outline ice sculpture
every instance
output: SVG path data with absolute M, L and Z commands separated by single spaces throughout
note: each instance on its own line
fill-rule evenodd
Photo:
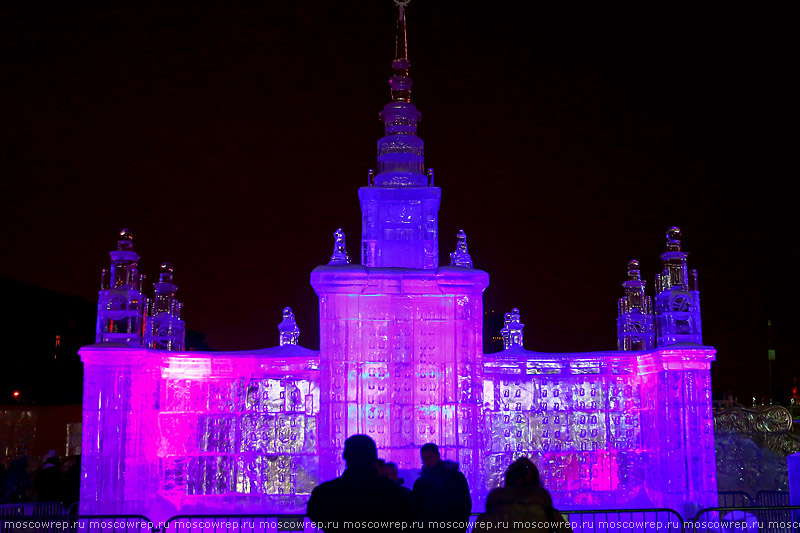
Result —
M 184 350 L 185 328 L 180 316 L 182 305 L 175 295 L 179 287 L 173 283 L 174 266 L 166 262 L 161 265 L 159 281 L 154 284 L 155 295 L 152 301 L 143 294 L 145 276 L 139 274 L 138 267 L 139 255 L 133 250 L 133 233 L 128 229 L 122 229 L 116 250 L 110 252 L 111 260 L 110 269 L 103 269 L 99 297 L 96 336 L 96 343 L 121 343 L 130 346 L 140 346 L 171 351 L 180 351 Z
M 273 348 L 248 352 L 184 353 L 101 344 L 84 347 L 80 353 L 85 366 L 83 416 L 81 514 L 142 513 L 157 521 L 181 512 L 231 512 L 299 510 L 318 481 L 317 415 L 320 410 L 318 352 L 296 345 L 299 332 L 290 308 L 285 308 L 279 328 L 281 344 Z
M 504 326 L 501 332 L 504 346 L 504 350 L 509 350 L 516 346 L 522 348 L 523 346 L 523 332 L 524 324 L 521 323 L 520 311 L 515 307 L 512 311 L 504 315 Z
M 565 508 L 671 507 L 688 516 L 700 507 L 716 503 L 716 484 L 709 367 L 715 352 L 713 348 L 604 352 L 554 354 L 524 350 L 519 310 L 515 309 L 506 315 L 503 335 L 505 351 L 485 355 L 485 375 L 483 401 L 486 425 L 485 479 L 489 485 L 499 485 L 504 467 L 520 456 L 530 457 L 538 466 L 545 485 L 558 505 Z
M 183 351 L 185 342 L 185 330 L 184 323 L 180 318 L 182 303 L 174 296 L 178 289 L 173 280 L 174 269 L 171 263 L 164 262 L 160 267 L 161 272 L 158 282 L 154 284 L 155 292 L 146 324 L 145 347 L 173 351 Z
M 341 265 L 350 263 L 350 259 L 347 253 L 346 248 L 345 235 L 341 228 L 338 228 L 334 234 L 335 241 L 334 246 L 334 250 L 330 260 L 329 265 Z
M 657 345 L 662 346 L 682 342 L 702 344 L 702 326 L 700 316 L 700 304 L 696 270 L 687 271 L 687 259 L 688 253 L 681 251 L 681 230 L 672 226 L 667 232 L 667 251 L 661 255 L 663 266 L 662 274 L 656 274 L 656 327 Z
M 411 84 L 406 46 L 404 7 L 400 5 L 397 26 L 397 44 L 391 81 L 391 100 L 380 114 L 387 135 L 378 141 L 378 172 L 373 185 L 359 189 L 363 217 L 361 266 L 331 265 L 314 269 L 310 280 L 320 300 L 320 372 L 322 411 L 319 428 L 321 478 L 332 478 L 343 470 L 341 451 L 346 436 L 361 432 L 374 438 L 382 456 L 390 457 L 402 469 L 419 468 L 419 446 L 437 441 L 446 456 L 460 461 L 463 472 L 475 487 L 479 485 L 480 415 L 482 292 L 488 284 L 488 275 L 480 270 L 438 266 L 438 212 L 441 190 L 429 185 L 424 173 L 423 141 L 415 135 L 420 115 L 410 100 Z M 462 253 L 468 258 L 464 241 Z
M 365 267 L 400 267 L 418 269 L 435 269 L 439 266 L 438 255 L 438 214 L 441 190 L 429 183 L 424 173 L 424 143 L 417 135 L 417 124 L 422 116 L 411 101 L 412 82 L 408 71 L 410 64 L 407 54 L 405 9 L 401 4 L 398 11 L 395 58 L 392 63 L 393 75 L 390 80 L 391 100 L 381 111 L 380 116 L 385 125 L 385 136 L 378 141 L 378 172 L 373 185 L 359 189 L 359 195 L 363 217 L 361 263 Z
M 278 327 L 280 333 L 279 340 L 279 346 L 292 345 L 297 345 L 299 337 L 300 331 L 293 313 L 291 307 L 286 307 L 283 311 L 283 317 Z
M 467 236 L 462 228 L 457 235 L 458 242 L 456 250 L 450 254 L 451 262 L 451 266 L 456 266 L 466 268 L 472 268 L 473 266 L 472 260 L 467 248 Z
M 96 331 L 96 342 L 113 342 L 136 346 L 141 345 L 144 335 L 147 300 L 142 293 L 144 277 L 139 275 L 138 268 L 139 255 L 133 250 L 133 234 L 129 229 L 122 229 L 120 233 L 117 249 L 109 253 L 111 260 L 110 269 L 102 271 Z
M 377 442 L 380 454 L 410 474 L 419 467 L 419 446 L 437 442 L 445 458 L 458 461 L 471 486 L 476 509 L 481 509 L 481 496 L 498 483 L 507 465 L 523 454 L 535 461 L 558 508 L 605 507 L 672 507 L 687 516 L 716 503 L 716 472 L 709 372 L 716 350 L 702 345 L 699 298 L 694 270 L 689 275 L 678 228 L 670 228 L 653 307 L 636 261 L 630 261 L 617 321 L 619 351 L 546 354 L 525 349 L 520 311 L 515 308 L 505 316 L 502 352 L 482 354 L 483 292 L 489 282 L 488 273 L 474 268 L 463 229 L 448 266 L 438 265 L 438 213 L 441 190 L 434 186 L 433 172 L 424 173 L 423 141 L 415 134 L 420 115 L 412 103 L 405 29 L 405 3 L 400 1 L 390 101 L 381 113 L 386 135 L 378 141 L 378 170 L 359 191 L 363 219 L 360 266 L 349 263 L 344 232 L 337 229 L 331 261 L 311 272 L 311 283 L 319 298 L 320 352 L 298 346 L 299 331 L 291 308 L 285 307 L 279 327 L 279 347 L 241 352 L 183 352 L 183 329 L 171 265 L 163 264 L 151 313 L 145 317 L 146 302 L 129 231 L 124 230 L 112 259 L 110 280 L 102 283 L 98 307 L 97 344 L 80 349 L 85 368 L 81 513 L 142 513 L 156 520 L 178 513 L 301 512 L 313 486 L 342 472 L 342 447 L 346 436 L 364 432 Z

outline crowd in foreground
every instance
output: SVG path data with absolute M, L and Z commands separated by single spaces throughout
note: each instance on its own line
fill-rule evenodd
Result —
M 80 456 L 74 456 L 65 461 L 56 456 L 55 451 L 51 450 L 48 454 L 40 458 L 34 458 L 34 465 L 33 476 L 29 471 L 29 457 L 21 456 L 10 461 L 8 468 L 4 468 L 0 464 L 0 504 L 14 504 L 35 502 L 42 503 L 61 502 L 65 508 L 78 501 L 80 485 Z M 39 465 L 35 467 L 37 460 Z
M 396 465 L 378 459 L 375 441 L 365 435 L 353 435 L 345 441 L 343 456 L 347 467 L 340 477 L 317 486 L 312 493 L 307 506 L 307 516 L 324 532 L 371 529 L 391 531 L 406 529 L 421 531 L 532 531 L 571 533 L 568 524 L 554 507 L 551 496 L 542 485 L 537 467 L 527 458 L 519 458 L 506 470 L 504 487 L 492 490 L 487 499 L 485 512 L 478 517 L 473 525 L 469 526 L 472 504 L 467 481 L 455 462 L 442 460 L 437 445 L 430 443 L 421 447 L 422 470 L 411 491 L 403 485 L 403 481 L 398 478 Z
M 379 459 L 375 442 L 367 435 L 353 435 L 345 441 L 343 455 L 347 467 L 341 477 L 321 484 L 314 489 L 308 502 L 307 515 L 324 532 L 413 530 L 418 531 L 535 531 L 559 533 L 571 533 L 569 525 L 555 508 L 550 495 L 542 485 L 537 467 L 528 458 L 521 458 L 511 464 L 505 474 L 504 486 L 491 491 L 487 497 L 485 510 L 470 527 L 472 502 L 467 481 L 455 462 L 442 459 L 437 444 L 425 444 L 420 450 L 422 468 L 412 490 L 403 486 L 396 464 Z M 0 503 L 47 502 L 63 502 L 65 508 L 78 499 L 80 468 L 80 460 L 65 466 L 52 452 L 43 458 L 33 477 L 29 476 L 27 457 L 13 460 L 6 471 L 0 470 Z

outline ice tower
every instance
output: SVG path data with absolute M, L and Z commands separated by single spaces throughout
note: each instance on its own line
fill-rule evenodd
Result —
M 139 255 L 133 250 L 133 234 L 127 229 L 122 229 L 120 235 L 116 250 L 109 252 L 111 259 L 110 269 L 103 269 L 100 289 L 96 330 L 96 342 L 101 343 L 115 342 L 135 346 L 141 345 L 145 332 L 145 317 L 147 306 L 147 299 L 142 293 L 143 289 L 144 275 L 139 275 L 138 268 Z
M 403 469 L 419 468 L 419 446 L 429 442 L 437 442 L 445 457 L 456 460 L 474 487 L 482 484 L 477 467 L 481 448 L 482 314 L 482 293 L 489 283 L 488 273 L 470 268 L 465 240 L 456 266 L 438 266 L 438 213 L 441 191 L 424 172 L 423 141 L 416 135 L 420 115 L 412 103 L 404 7 L 399 2 L 395 58 L 392 63 L 391 100 L 379 115 L 385 126 L 385 136 L 378 141 L 378 174 L 359 190 L 362 213 L 361 265 L 352 265 L 340 260 L 314 269 L 310 281 L 319 297 L 321 410 L 319 422 L 320 479 L 330 479 L 343 471 L 342 450 L 344 441 L 350 434 L 365 433 L 377 442 L 380 456 L 390 457 Z
M 687 259 L 688 253 L 681 250 L 681 230 L 672 226 L 667 232 L 667 251 L 662 254 L 663 272 L 656 275 L 656 324 L 657 346 L 664 346 L 677 343 L 689 343 L 702 344 L 702 327 L 700 315 L 700 304 L 696 270 L 687 271 Z
M 618 300 L 618 317 L 617 321 L 618 341 L 618 349 L 627 351 L 648 350 L 653 349 L 655 345 L 653 326 L 653 318 L 652 301 L 650 297 L 645 295 L 645 288 L 646 284 L 641 278 L 638 260 L 631 260 L 628 264 L 628 279 L 622 283 L 625 295 Z
M 183 351 L 185 343 L 185 324 L 180 318 L 182 303 L 177 299 L 175 294 L 179 288 L 173 282 L 174 269 L 172 264 L 164 262 L 160 267 L 159 281 L 154 284 L 155 294 L 148 316 L 146 327 L 145 346 L 149 348 L 173 351 Z
M 362 217 L 361 264 L 366 267 L 401 267 L 415 269 L 435 269 L 439 266 L 438 255 L 438 213 L 442 189 L 433 185 L 432 172 L 430 182 L 424 171 L 424 142 L 417 135 L 417 124 L 422 116 L 411 101 L 412 80 L 409 75 L 410 63 L 408 59 L 404 8 L 401 3 L 398 8 L 395 55 L 392 65 L 393 74 L 390 80 L 391 101 L 385 105 L 379 116 L 385 125 L 385 135 L 377 142 L 378 173 L 367 187 L 359 189 Z

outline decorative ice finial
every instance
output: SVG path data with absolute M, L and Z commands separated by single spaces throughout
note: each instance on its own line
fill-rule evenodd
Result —
M 640 280 L 641 278 L 640 268 L 640 264 L 638 260 L 634 259 L 628 262 L 628 280 Z
M 673 226 L 668 229 L 666 234 L 667 240 L 667 249 L 670 251 L 681 251 L 681 230 L 677 227 Z
M 119 235 L 118 246 L 117 250 L 133 250 L 133 242 L 132 244 L 133 235 L 130 229 L 125 228 L 120 231 Z
M 174 268 L 172 264 L 168 262 L 165 262 L 160 265 L 160 273 L 159 282 L 172 282 L 173 276 Z
M 282 320 L 278 326 L 279 332 L 279 346 L 290 345 L 297 345 L 300 332 L 300 330 L 296 322 L 292 309 L 286 306 L 283 310 Z
M 329 265 L 344 265 L 350 263 L 350 259 L 346 252 L 345 234 L 340 227 L 334 233 L 335 241 L 333 253 Z
M 505 351 L 515 346 L 523 348 L 523 331 L 524 325 L 520 321 L 520 310 L 514 307 L 511 312 L 504 315 L 504 326 L 501 332 Z
M 473 268 L 473 263 L 467 247 L 467 237 L 463 229 L 460 229 L 457 235 L 458 243 L 455 251 L 450 254 L 451 262 L 451 266 L 455 266 L 467 268 Z

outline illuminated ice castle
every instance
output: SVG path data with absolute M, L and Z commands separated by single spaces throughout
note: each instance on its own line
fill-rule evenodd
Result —
M 373 437 L 381 454 L 408 472 L 419 468 L 419 446 L 436 441 L 446 458 L 458 461 L 472 488 L 477 503 L 490 487 L 499 485 L 505 467 L 522 454 L 535 460 L 558 508 L 671 507 L 683 513 L 716 504 L 716 471 L 709 371 L 716 350 L 702 345 L 699 298 L 694 271 L 689 272 L 678 228 L 670 228 L 653 305 L 636 262 L 631 260 L 619 305 L 617 351 L 581 353 L 539 353 L 523 348 L 523 325 L 517 308 L 505 316 L 502 353 L 482 353 L 483 293 L 490 281 L 486 272 L 473 268 L 464 232 L 460 232 L 448 266 L 439 266 L 438 215 L 441 192 L 424 166 L 423 143 L 416 131 L 421 116 L 412 102 L 403 12 L 400 6 L 390 101 L 380 114 L 386 133 L 378 142 L 378 170 L 359 191 L 363 220 L 359 266 L 350 262 L 342 230 L 337 230 L 331 262 L 312 271 L 310 280 L 319 298 L 320 351 L 298 346 L 299 329 L 288 307 L 279 326 L 280 346 L 247 352 L 183 352 L 184 329 L 171 266 L 165 263 L 152 302 L 144 296 L 131 234 L 123 231 L 99 296 L 97 343 L 80 350 L 85 367 L 81 513 L 140 513 L 154 518 L 181 513 L 301 511 L 313 486 L 342 472 L 343 439 L 358 432 Z

